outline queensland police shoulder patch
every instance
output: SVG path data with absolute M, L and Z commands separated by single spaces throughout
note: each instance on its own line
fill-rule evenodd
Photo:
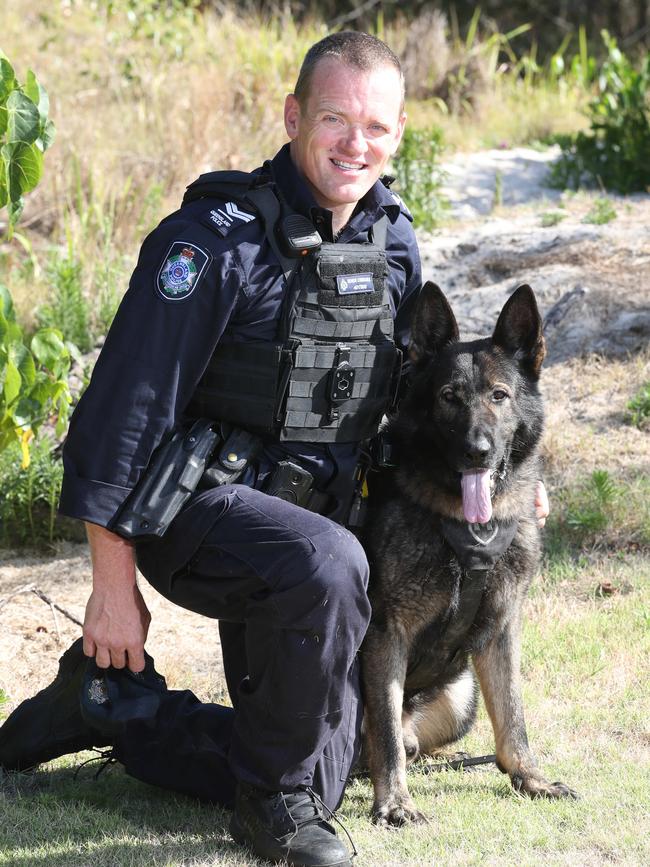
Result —
M 198 285 L 212 257 L 209 252 L 190 242 L 178 240 L 172 243 L 159 270 L 156 281 L 156 291 L 165 301 L 180 301 L 188 297 Z

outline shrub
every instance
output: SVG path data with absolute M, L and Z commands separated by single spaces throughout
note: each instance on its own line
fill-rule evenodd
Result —
M 641 430 L 650 429 L 650 382 L 646 382 L 628 404 L 627 408 L 630 412 L 629 419 L 630 423 Z
M 605 224 L 616 218 L 617 213 L 610 200 L 605 197 L 600 197 L 595 201 L 590 209 L 585 216 L 582 221 L 584 223 L 600 225 Z
M 26 468 L 20 464 L 20 447 L 15 443 L 0 453 L 0 477 L 3 495 L 0 501 L 0 543 L 4 546 L 18 546 L 28 544 L 38 548 L 52 543 L 59 534 L 55 522 L 63 472 L 63 466 L 55 450 L 55 444 L 50 437 L 41 437 L 33 447 L 29 464 Z
M 422 129 L 406 127 L 398 153 L 391 162 L 400 194 L 412 213 L 416 227 L 427 231 L 438 225 L 444 214 L 446 207 L 446 202 L 440 191 L 444 176 L 439 164 L 440 155 L 442 151 L 442 134 L 440 129 L 436 127 Z
M 643 191 L 650 187 L 650 51 L 646 54 L 637 70 L 618 47 L 616 41 L 605 31 L 601 31 L 608 53 L 597 79 L 598 94 L 590 103 L 587 112 L 590 123 L 590 131 L 557 138 L 563 154 L 551 171 L 550 182 L 553 186 L 578 188 L 581 184 L 586 183 L 625 194 L 635 191 Z
M 60 332 L 52 328 L 42 328 L 34 334 L 28 348 L 21 328 L 16 319 L 12 298 L 7 288 L 0 284 L 0 453 L 12 443 L 18 442 L 22 450 L 22 462 L 25 467 L 29 462 L 29 441 L 48 418 L 54 415 L 57 435 L 64 431 L 71 400 L 67 379 L 71 359 L 70 350 L 64 343 Z
M 72 342 L 82 353 L 92 349 L 93 341 L 90 325 L 89 307 L 82 290 L 82 270 L 80 262 L 69 251 L 67 255 L 62 256 L 56 252 L 51 255 L 47 270 L 48 281 L 52 289 L 51 299 L 50 303 L 39 308 L 36 315 L 40 325 L 58 329 L 66 340 Z

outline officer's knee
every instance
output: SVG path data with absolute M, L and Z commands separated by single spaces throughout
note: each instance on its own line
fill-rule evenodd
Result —
M 312 540 L 314 547 L 312 559 L 314 581 L 321 584 L 330 597 L 338 595 L 350 602 L 356 594 L 365 598 L 369 574 L 368 562 L 363 548 L 356 538 L 348 531 L 337 527 L 328 533 L 320 535 Z

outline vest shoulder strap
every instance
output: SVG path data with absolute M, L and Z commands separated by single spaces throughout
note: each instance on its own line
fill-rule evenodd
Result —
M 275 230 L 281 215 L 281 204 L 272 184 L 268 182 L 268 177 L 262 173 L 253 173 L 231 170 L 233 171 L 217 171 L 204 174 L 187 187 L 182 205 L 207 197 L 234 199 L 249 203 L 261 215 L 267 239 L 287 278 L 297 265 L 297 261 L 284 255 L 277 241 Z
M 259 178 L 258 174 L 233 170 L 231 171 L 216 171 L 203 174 L 186 188 L 182 203 L 183 205 L 201 198 L 210 197 L 242 198 L 248 190 Z

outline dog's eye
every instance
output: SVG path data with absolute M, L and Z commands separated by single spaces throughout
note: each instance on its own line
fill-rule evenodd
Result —
M 500 388 L 496 388 L 492 393 L 492 397 L 495 402 L 501 402 L 509 398 L 509 393 L 505 390 Z
M 451 387 L 447 387 L 442 389 L 441 393 L 441 397 L 443 401 L 448 402 L 454 402 L 454 392 Z

